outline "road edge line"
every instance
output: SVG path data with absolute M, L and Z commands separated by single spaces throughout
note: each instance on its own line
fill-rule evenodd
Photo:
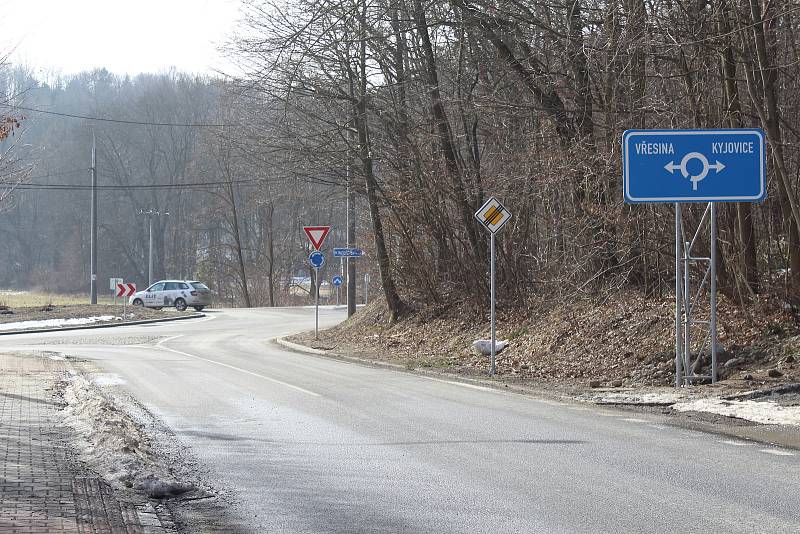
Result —
M 281 346 L 295 352 L 316 356 L 322 356 L 327 358 L 369 367 L 387 369 L 417 376 L 421 378 L 448 383 L 460 386 L 470 386 L 493 392 L 518 394 L 538 400 L 550 400 L 557 399 L 563 402 L 579 404 L 582 402 L 572 397 L 561 395 L 550 395 L 546 392 L 537 393 L 531 390 L 517 387 L 503 383 L 495 383 L 489 380 L 476 379 L 428 369 L 415 368 L 411 369 L 403 365 L 346 355 L 332 351 L 316 349 L 285 340 L 285 336 L 280 336 L 267 341 L 274 341 Z
M 193 359 L 220 366 L 270 382 L 274 383 L 310 396 L 321 398 L 323 395 L 299 386 L 271 377 L 233 365 L 192 354 L 165 346 L 161 343 L 184 336 L 180 335 L 168 338 L 156 344 L 155 348 L 166 351 L 185 356 Z

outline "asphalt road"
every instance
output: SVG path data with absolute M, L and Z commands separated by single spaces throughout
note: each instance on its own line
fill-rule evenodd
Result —
M 535 533 L 660 532 L 800 532 L 800 454 L 670 426 L 662 418 L 553 401 L 289 352 L 268 341 L 277 336 L 313 327 L 313 309 L 260 309 L 213 312 L 211 318 L 145 326 L 54 334 L 24 334 L 0 338 L 0 349 L 35 345 L 58 338 L 70 343 L 67 352 L 93 359 L 107 372 L 119 374 L 129 392 L 163 421 L 203 465 L 217 486 L 236 497 L 229 518 L 240 528 L 254 532 L 527 532 Z M 320 323 L 333 324 L 342 319 L 344 311 L 325 309 Z M 113 339 L 135 339 L 137 335 L 146 340 L 134 346 L 108 343 Z

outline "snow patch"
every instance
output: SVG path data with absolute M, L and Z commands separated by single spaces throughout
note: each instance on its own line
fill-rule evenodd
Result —
M 111 484 L 139 490 L 154 498 L 160 498 L 181 494 L 194 488 L 190 485 L 178 482 L 166 466 L 162 465 L 150 447 L 150 443 L 141 426 L 126 413 L 115 406 L 112 401 L 105 397 L 94 382 L 79 374 L 74 374 L 66 381 L 63 396 L 66 402 L 64 422 L 76 430 L 79 437 L 78 448 L 83 458 Z
M 122 385 L 126 383 L 119 375 L 111 373 L 109 374 L 102 374 L 98 373 L 91 376 L 91 379 L 93 383 L 101 387 L 108 387 Z
M 725 416 L 738 418 L 763 424 L 800 426 L 800 406 L 781 406 L 772 401 L 755 401 L 751 400 L 735 401 L 716 398 L 710 398 L 676 403 L 671 407 L 680 412 L 693 411 L 712 413 Z
M 4 290 L 0 290 L 0 295 L 4 295 L 15 296 L 26 294 L 29 292 L 27 291 L 5 289 Z
M 0 323 L 0 330 L 34 329 L 41 328 L 58 328 L 68 326 L 84 325 L 115 320 L 114 316 L 107 315 L 105 316 L 97 316 L 82 318 L 73 318 L 65 319 L 65 318 L 4 323 Z
M 653 405 L 671 405 L 685 399 L 684 395 L 678 393 L 658 392 L 641 393 L 627 392 L 611 392 L 591 396 L 590 401 L 599 404 Z

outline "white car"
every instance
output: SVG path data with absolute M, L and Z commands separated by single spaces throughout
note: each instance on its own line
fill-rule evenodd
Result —
M 184 311 L 190 306 L 199 312 L 211 304 L 211 293 L 208 287 L 199 281 L 179 280 L 163 280 L 155 283 L 146 289 L 135 293 L 129 300 L 129 304 L 142 306 L 156 309 L 160 309 L 166 306 L 173 306 L 179 311 Z

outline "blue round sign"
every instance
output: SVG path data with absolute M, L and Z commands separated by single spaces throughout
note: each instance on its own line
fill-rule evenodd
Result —
M 317 269 L 323 266 L 325 262 L 324 254 L 318 251 L 313 251 L 309 256 L 309 262 L 311 266 Z
M 343 283 L 343 279 L 341 276 L 337 275 L 332 278 L 332 284 L 336 287 L 340 287 Z

